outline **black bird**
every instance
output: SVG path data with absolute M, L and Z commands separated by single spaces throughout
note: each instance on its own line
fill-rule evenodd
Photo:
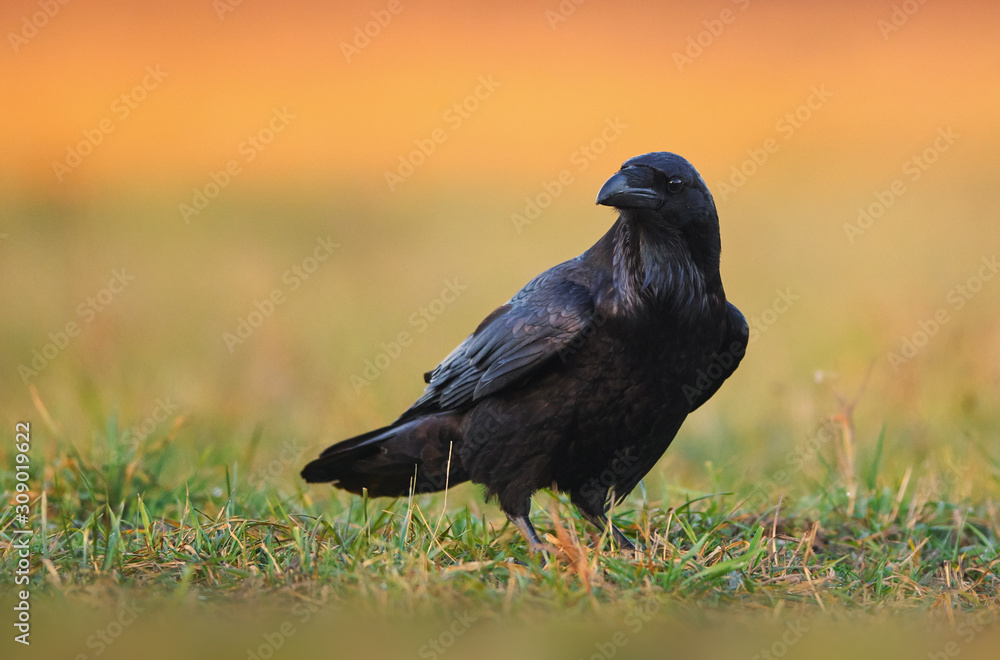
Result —
M 718 216 L 711 193 L 693 165 L 678 155 L 659 151 L 629 159 L 601 188 L 596 203 L 617 208 L 619 217 L 609 231 L 583 254 L 543 272 L 486 319 L 425 378 L 426 392 L 392 424 L 333 445 L 301 471 L 307 482 L 328 482 L 353 493 L 387 497 L 434 491 L 469 480 L 482 485 L 536 551 L 543 546 L 529 519 L 530 497 L 539 489 L 551 487 L 567 493 L 582 515 L 603 531 L 608 527 L 619 546 L 634 547 L 606 516 L 612 501 L 622 501 L 664 453 L 688 414 L 708 400 L 741 362 L 748 340 L 748 326 L 741 312 L 726 300 L 719 269 L 721 249 Z

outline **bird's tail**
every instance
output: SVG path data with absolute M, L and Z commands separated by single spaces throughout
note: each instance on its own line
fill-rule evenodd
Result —
M 467 480 L 468 476 L 458 456 L 458 449 L 462 440 L 461 419 L 453 415 L 438 414 L 422 417 L 399 424 L 381 428 L 332 445 L 302 470 L 301 475 L 308 483 L 331 482 L 337 487 L 359 494 L 366 488 L 370 496 L 405 496 L 413 486 L 414 492 L 432 492 Z

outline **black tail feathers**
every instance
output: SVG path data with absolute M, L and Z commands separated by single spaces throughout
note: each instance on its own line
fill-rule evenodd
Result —
M 469 479 L 457 455 L 462 438 L 459 421 L 451 415 L 431 415 L 400 424 L 381 428 L 332 445 L 302 470 L 301 475 L 308 483 L 331 482 L 338 487 L 358 495 L 366 488 L 370 496 L 404 496 L 413 488 L 417 492 L 433 492 Z

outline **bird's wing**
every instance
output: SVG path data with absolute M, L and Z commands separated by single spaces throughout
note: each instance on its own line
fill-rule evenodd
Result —
M 421 414 L 460 409 L 482 398 L 501 391 L 523 380 L 569 345 L 594 319 L 594 304 L 590 291 L 584 286 L 565 278 L 563 269 L 556 267 L 532 280 L 506 304 L 498 308 L 483 321 L 472 335 L 468 337 L 433 370 L 424 376 L 428 385 L 422 397 L 399 418 L 403 421 Z
M 749 330 L 747 322 L 741 312 L 732 303 L 727 303 L 726 329 L 719 347 L 712 356 L 709 365 L 718 365 L 721 372 L 716 378 L 714 373 L 705 386 L 699 385 L 692 400 L 691 408 L 692 412 L 709 400 L 718 390 L 726 379 L 735 372 L 745 354 L 749 336 Z M 703 373 L 711 370 L 705 369 Z

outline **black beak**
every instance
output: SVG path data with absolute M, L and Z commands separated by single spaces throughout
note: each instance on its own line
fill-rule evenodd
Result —
M 602 187 L 597 197 L 596 204 L 622 208 L 657 208 L 663 203 L 663 198 L 654 188 L 654 172 L 651 168 L 640 166 L 632 166 L 623 168 L 609 179 Z

